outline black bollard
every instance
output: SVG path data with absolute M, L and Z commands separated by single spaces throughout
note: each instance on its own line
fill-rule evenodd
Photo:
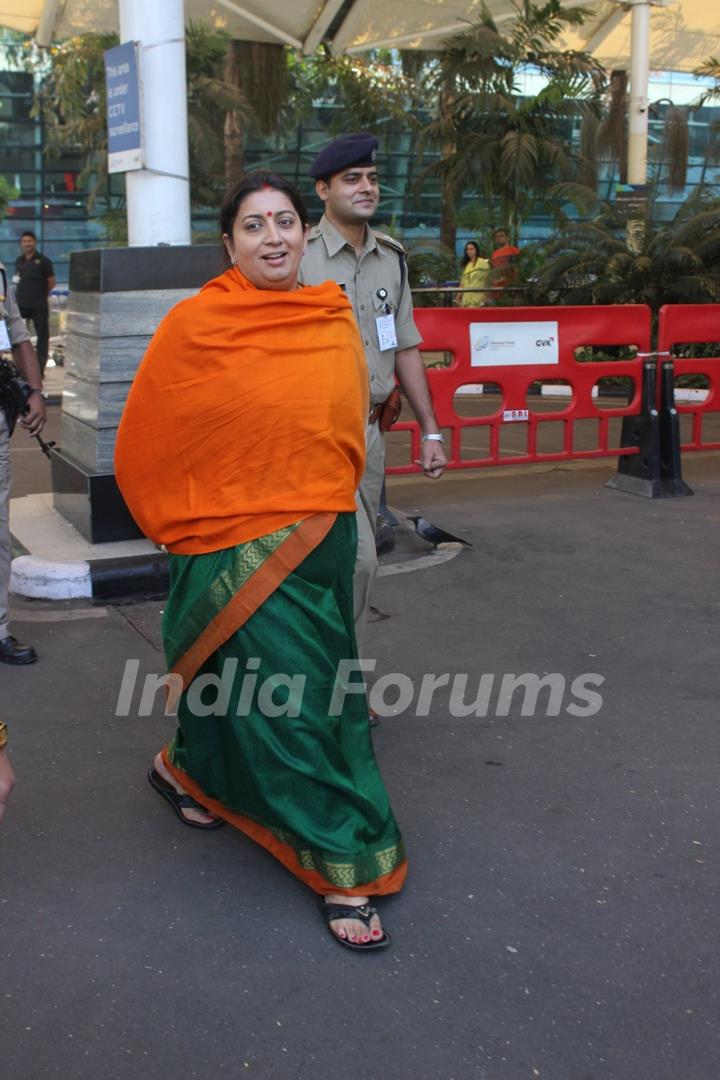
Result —
M 662 497 L 664 493 L 661 481 L 660 419 L 656 405 L 656 382 L 657 376 L 656 359 L 645 359 L 643 366 L 641 413 L 637 416 L 624 417 L 621 432 L 621 447 L 639 447 L 639 453 L 631 455 L 621 455 L 618 460 L 618 472 L 608 481 L 606 486 L 624 492 L 649 498 Z
M 679 417 L 674 401 L 674 366 L 672 360 L 662 361 L 661 379 L 660 443 L 661 447 L 661 477 L 662 495 L 666 497 L 693 495 L 693 491 L 682 478 Z

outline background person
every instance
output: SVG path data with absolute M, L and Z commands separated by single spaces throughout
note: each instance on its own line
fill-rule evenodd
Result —
M 481 257 L 479 245 L 476 241 L 471 240 L 466 243 L 462 259 L 462 269 L 460 283 L 460 287 L 467 289 L 474 287 L 482 289 L 486 285 L 490 269 L 490 263 L 488 259 Z M 484 305 L 486 295 L 482 292 L 467 292 L 458 294 L 458 302 L 459 306 L 475 307 Z
M 21 233 L 20 242 L 22 253 L 16 260 L 14 281 L 18 304 L 23 318 L 32 321 L 37 338 L 37 354 L 41 373 L 44 373 L 48 358 L 49 342 L 49 309 L 48 296 L 57 283 L 51 260 L 37 250 L 36 236 L 31 230 Z
M 514 264 L 516 259 L 520 254 L 520 248 L 510 243 L 510 238 L 507 229 L 498 226 L 493 232 L 493 249 L 491 257 L 491 268 L 490 283 L 494 289 L 501 290 L 515 282 L 517 275 L 516 269 Z
M 25 322 L 21 317 L 5 267 L 0 262 L 0 354 L 10 347 L 14 364 L 20 374 L 29 384 L 32 389 L 27 412 L 19 421 L 30 435 L 39 434 L 45 424 L 46 412 L 38 363 Z M 12 557 L 12 548 L 9 524 L 9 507 L 11 479 L 10 433 L 2 399 L 0 399 L 0 662 L 16 665 L 30 664 L 38 659 L 34 647 L 20 644 L 10 632 L 8 622 L 9 589 Z
M 398 892 L 407 873 L 404 848 L 373 753 L 365 694 L 347 694 L 338 715 L 330 715 L 338 665 L 357 656 L 353 627 L 352 580 L 356 539 L 355 492 L 364 466 L 367 369 L 349 302 L 335 283 L 297 289 L 297 275 L 306 237 L 306 210 L 294 187 L 274 174 L 256 173 L 245 176 L 227 195 L 221 211 L 221 230 L 233 267 L 172 310 L 161 323 L 133 382 L 118 434 L 115 474 L 128 506 L 144 533 L 170 551 L 170 594 L 164 611 L 163 630 L 167 664 L 184 681 L 176 737 L 156 759 L 148 779 L 188 825 L 211 828 L 226 820 L 262 845 L 323 899 L 323 915 L 336 938 L 353 949 L 383 948 L 388 941 L 369 896 Z M 192 681 L 198 674 L 223 674 L 227 660 L 238 669 L 221 716 L 197 715 Z M 305 681 L 288 715 L 271 711 L 254 692 L 241 703 L 248 669 L 256 673 L 258 687 L 278 677 L 299 676 Z
M 383 405 L 395 387 L 396 376 L 422 430 L 421 457 L 418 461 L 427 477 L 438 479 L 446 467 L 443 441 L 434 412 L 423 361 L 417 346 L 422 339 L 415 324 L 404 249 L 398 241 L 369 227 L 380 198 L 376 163 L 378 140 L 369 133 L 344 135 L 323 148 L 311 166 L 310 174 L 316 181 L 315 190 L 325 209 L 319 224 L 309 232 L 307 250 L 301 265 L 301 281 L 312 285 L 331 279 L 343 286 L 358 323 L 370 375 L 370 408 L 366 432 L 367 462 L 358 493 L 358 554 L 354 579 L 355 626 L 358 645 L 362 647 L 377 567 L 375 533 L 385 469 L 385 444 L 378 422 Z

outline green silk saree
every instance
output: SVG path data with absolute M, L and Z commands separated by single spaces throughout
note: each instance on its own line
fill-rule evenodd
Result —
M 171 588 L 162 625 L 168 669 L 182 679 L 177 732 L 163 756 L 181 785 L 202 804 L 260 843 L 316 892 L 376 895 L 399 891 L 408 871 L 403 844 L 375 758 L 369 729 L 367 700 L 351 674 L 344 690 L 337 677 L 340 664 L 357 660 L 353 623 L 352 576 L 356 543 L 355 513 L 316 515 L 250 542 L 204 555 L 170 555 Z

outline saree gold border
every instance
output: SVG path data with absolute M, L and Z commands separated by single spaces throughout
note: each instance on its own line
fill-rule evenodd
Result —
M 183 685 L 178 689 L 172 681 L 168 688 L 166 712 L 173 711 L 184 688 L 188 686 L 203 663 L 249 619 L 278 587 L 326 537 L 336 520 L 337 513 L 319 513 L 302 520 L 294 531 L 272 552 L 210 623 L 187 651 L 170 669 L 170 673 L 180 675 Z
M 301 847 L 294 835 L 284 830 L 270 828 L 270 832 L 281 843 L 293 850 L 300 865 L 305 870 L 314 870 L 320 873 L 327 882 L 342 889 L 357 889 L 364 881 L 377 879 L 390 873 L 406 860 L 404 842 L 400 842 L 370 853 L 353 862 L 335 862 L 310 849 Z
M 170 669 L 189 649 L 198 637 L 235 594 L 241 589 L 262 564 L 300 525 L 299 521 L 288 526 L 231 548 L 231 562 L 219 574 L 193 606 L 182 642 L 165 642 L 166 651 L 169 646 L 172 651 L 167 653 L 167 659 Z M 174 556 L 178 558 L 189 559 L 193 556 Z M 208 556 L 194 556 L 203 560 Z
M 350 896 L 376 896 L 396 893 L 401 890 L 407 877 L 408 865 L 406 857 L 392 869 L 373 880 L 350 887 L 344 887 L 329 881 L 318 870 L 302 865 L 295 850 L 287 844 L 282 842 L 271 830 L 240 814 L 230 810 L 217 800 L 206 795 L 195 780 L 171 762 L 167 746 L 162 752 L 164 763 L 186 792 L 209 811 L 223 819 L 263 847 L 301 881 L 319 895 L 334 893 Z

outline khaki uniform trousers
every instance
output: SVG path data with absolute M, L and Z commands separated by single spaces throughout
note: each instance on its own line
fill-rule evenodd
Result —
M 366 427 L 366 468 L 356 495 L 358 547 L 353 583 L 355 630 L 359 653 L 361 653 L 366 632 L 369 608 L 378 567 L 376 547 L 376 527 L 385 469 L 385 449 L 384 438 L 377 422 Z
M 9 524 L 10 472 L 10 440 L 4 411 L 0 407 L 0 640 L 9 635 L 8 618 L 9 588 L 12 551 Z

